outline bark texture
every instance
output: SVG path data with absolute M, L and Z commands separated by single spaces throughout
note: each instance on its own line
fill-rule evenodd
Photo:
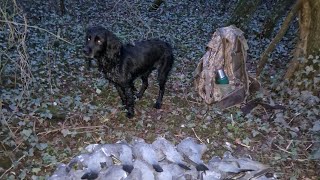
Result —
M 311 9 L 311 16 L 310 31 L 309 38 L 307 46 L 307 53 L 313 55 L 319 55 L 320 53 L 320 0 L 309 0 L 310 5 Z

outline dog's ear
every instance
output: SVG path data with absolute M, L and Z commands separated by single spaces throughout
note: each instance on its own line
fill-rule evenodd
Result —
M 89 34 L 91 34 L 96 31 L 98 31 L 96 30 L 100 27 L 88 27 L 86 30 L 86 36 Z
M 119 38 L 111 32 L 109 31 L 107 31 L 105 36 L 106 38 L 106 52 L 109 59 L 117 59 L 117 58 L 120 54 L 120 52 L 122 44 Z

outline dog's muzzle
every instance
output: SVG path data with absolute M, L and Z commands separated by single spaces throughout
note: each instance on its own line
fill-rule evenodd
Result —
M 93 57 L 92 49 L 90 47 L 86 46 L 83 48 L 83 52 L 86 57 L 94 58 Z

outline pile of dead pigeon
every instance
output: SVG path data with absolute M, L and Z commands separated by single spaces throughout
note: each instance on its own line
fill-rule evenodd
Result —
M 252 179 L 260 180 L 271 179 L 276 179 L 271 172 L 271 168 L 258 162 L 253 160 L 249 157 L 244 157 L 236 158 L 229 152 L 225 152 L 222 158 L 218 156 L 213 157 L 207 164 L 201 159 L 207 148 L 205 144 L 199 144 L 196 139 L 188 137 L 183 140 L 176 146 L 164 138 L 160 137 L 151 144 L 146 143 L 142 138 L 134 138 L 132 143 L 120 142 L 113 144 L 94 144 L 88 145 L 85 149 L 87 152 L 74 157 L 68 164 L 60 164 L 49 179 L 52 180 L 75 180 L 79 179 L 124 180 L 206 180 L 235 179 L 247 180 Z

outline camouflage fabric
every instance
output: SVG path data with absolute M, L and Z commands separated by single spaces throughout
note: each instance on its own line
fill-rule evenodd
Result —
M 216 30 L 207 46 L 207 50 L 206 52 L 199 62 L 195 72 L 195 87 L 199 94 L 207 104 L 212 104 L 214 103 L 219 107 L 223 109 L 240 103 L 244 101 L 248 93 L 249 83 L 248 74 L 246 70 L 246 64 L 248 46 L 243 34 L 244 34 L 241 30 L 232 25 L 231 26 L 220 28 Z M 223 69 L 229 79 L 229 84 L 224 85 L 216 84 L 215 79 L 217 70 Z

